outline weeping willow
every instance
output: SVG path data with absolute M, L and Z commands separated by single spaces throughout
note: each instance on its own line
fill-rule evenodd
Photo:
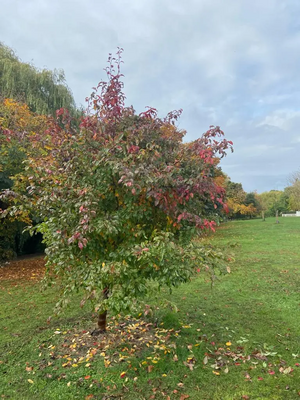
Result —
M 22 62 L 16 55 L 14 51 L 0 42 L 0 97 L 13 98 L 27 103 L 31 111 L 41 114 L 49 115 L 50 114 L 54 115 L 56 110 L 62 107 L 68 108 L 72 115 L 76 113 L 76 108 L 74 99 L 72 94 L 66 83 L 64 72 L 60 70 L 51 71 L 46 69 L 39 70 L 31 64 Z

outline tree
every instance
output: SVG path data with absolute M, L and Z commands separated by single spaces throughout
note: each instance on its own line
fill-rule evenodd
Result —
M 66 83 L 64 72 L 60 70 L 51 71 L 46 69 L 40 70 L 30 64 L 22 62 L 11 49 L 0 42 L 0 93 L 3 98 L 10 98 L 24 102 L 29 106 L 30 110 L 39 114 L 50 114 L 55 115 L 55 111 L 62 107 L 68 108 L 72 114 L 76 115 L 77 112 L 74 100 L 71 92 Z
M 24 161 L 29 153 L 33 152 L 32 144 L 29 139 L 29 135 L 34 135 L 42 133 L 46 129 L 47 123 L 47 117 L 36 114 L 30 111 L 28 105 L 16 101 L 12 99 L 3 99 L 0 103 L 0 190 L 12 188 L 13 182 L 12 178 L 24 170 Z M 23 236 L 24 223 L 17 221 L 15 217 L 11 216 L 12 217 L 0 220 L 0 260 L 5 260 L 11 258 L 16 254 L 22 254 L 25 244 L 29 237 L 28 233 Z M 5 202 L 0 200 L 0 210 L 6 209 L 7 205 Z
M 57 305 L 58 309 L 68 302 L 68 298 L 73 291 L 81 289 L 84 293 L 81 306 L 89 299 L 99 314 L 98 325 L 100 331 L 106 330 L 106 310 L 118 312 L 129 309 L 138 298 L 144 298 L 153 283 L 171 288 L 189 280 L 200 267 L 209 268 L 214 279 L 216 269 L 224 270 L 224 256 L 196 239 L 204 229 L 214 229 L 215 223 L 207 212 L 207 204 L 211 203 L 213 209 L 224 205 L 225 190 L 214 182 L 215 158 L 224 156 L 233 144 L 222 137 L 223 133 L 219 127 L 212 127 L 198 139 L 189 143 L 181 142 L 185 132 L 176 129 L 176 121 L 182 112 L 171 112 L 163 119 L 158 118 L 156 109 L 150 108 L 138 116 L 132 107 L 126 107 L 120 70 L 121 49 L 116 59 L 109 57 L 109 66 L 106 70 L 108 82 L 101 81 L 90 97 L 88 109 L 78 131 L 74 132 L 68 112 L 62 109 L 57 112 L 58 122 L 52 121 L 42 141 L 36 134 L 30 138 L 37 152 L 29 161 L 22 180 L 16 179 L 11 197 L 13 204 L 8 212 L 19 212 L 21 202 L 23 211 L 36 213 L 44 220 L 33 229 L 42 233 L 47 247 L 47 277 L 51 280 L 58 276 L 63 292 Z
M 24 103 L 19 102 L 12 99 L 7 98 L 0 101 L 0 190 L 10 188 L 12 185 L 11 177 L 22 171 L 24 167 L 23 162 L 26 157 L 28 152 L 32 151 L 31 144 L 28 136 L 42 133 L 46 129 L 47 123 L 47 117 L 42 115 L 38 115 L 30 111 L 29 107 Z
M 265 214 L 267 216 L 276 216 L 276 210 L 280 213 L 288 211 L 288 199 L 289 197 L 286 191 L 272 190 L 271 191 L 262 193 L 257 195 L 258 198 L 261 205 L 262 210 Z
M 300 171 L 293 173 L 290 179 L 290 187 L 289 194 L 290 192 L 289 201 L 289 205 L 291 210 L 296 210 L 294 211 L 300 210 Z
M 250 218 L 258 214 L 261 210 L 261 206 L 259 200 L 257 196 L 257 193 L 253 192 L 250 192 L 246 194 L 244 205 L 248 207 L 248 215 L 250 215 Z

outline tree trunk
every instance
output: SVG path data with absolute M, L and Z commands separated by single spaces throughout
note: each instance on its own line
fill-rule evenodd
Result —
M 107 316 L 107 311 L 105 310 L 104 312 L 100 313 L 99 312 L 98 319 L 98 324 L 99 332 L 106 332 Z M 110 289 L 106 288 L 103 291 L 103 298 L 106 299 L 108 298 L 109 290 Z
M 262 220 L 265 221 L 265 213 L 266 212 L 262 211 Z
M 278 210 L 276 210 L 276 223 L 278 224 L 279 223 L 278 216 Z
M 107 311 L 102 312 L 104 313 L 99 313 L 98 318 L 98 327 L 100 332 L 106 332 L 106 324 Z

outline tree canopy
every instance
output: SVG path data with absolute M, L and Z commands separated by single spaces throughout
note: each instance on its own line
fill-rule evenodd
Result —
M 22 62 L 17 56 L 12 49 L 0 42 L 0 96 L 3 98 L 10 98 L 24 102 L 29 106 L 30 110 L 39 114 L 50 114 L 55 115 L 55 111 L 62 107 L 69 109 L 71 113 L 75 113 L 76 109 L 75 102 L 72 94 L 66 83 L 65 76 L 63 70 L 56 70 L 52 71 L 47 69 L 38 69 L 31 64 Z

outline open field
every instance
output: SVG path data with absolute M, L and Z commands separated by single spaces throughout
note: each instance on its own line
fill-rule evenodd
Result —
M 228 223 L 219 228 L 213 242 L 220 247 L 232 242 L 239 245 L 234 248 L 235 262 L 230 264 L 231 274 L 220 278 L 212 291 L 206 275 L 201 275 L 172 293 L 163 292 L 158 299 L 146 301 L 154 308 L 154 315 L 125 317 L 118 323 L 112 318 L 106 337 L 94 337 L 89 334 L 94 328 L 88 308 L 78 309 L 77 303 L 64 314 L 47 324 L 47 319 L 53 309 L 57 295 L 54 289 L 40 293 L 38 279 L 43 273 L 43 259 L 24 260 L 0 270 L 0 398 L 7 399 L 167 399 L 231 400 L 240 399 L 298 399 L 300 395 L 300 218 L 281 218 L 278 225 L 272 217 L 265 221 L 255 220 Z M 163 305 L 162 299 L 166 299 L 178 307 L 178 312 L 172 311 L 169 305 Z

